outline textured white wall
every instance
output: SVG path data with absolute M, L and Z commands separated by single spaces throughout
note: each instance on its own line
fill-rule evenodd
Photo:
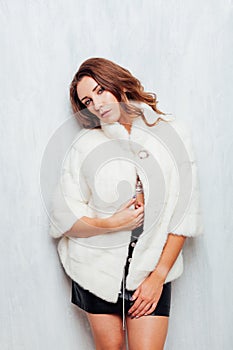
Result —
M 1 350 L 79 349 L 84 350 L 94 349 L 89 327 L 83 312 L 70 303 L 70 282 L 61 268 L 56 251 L 56 243 L 48 235 L 48 221 L 40 195 L 39 177 L 41 160 L 49 139 L 59 125 L 70 116 L 69 95 L 69 84 L 76 70 L 83 60 L 93 56 L 109 58 L 126 67 L 141 80 L 146 90 L 157 92 L 160 108 L 186 121 L 193 135 L 193 141 L 198 161 L 205 228 L 205 236 L 189 240 L 185 247 L 185 271 L 182 277 L 173 284 L 172 306 L 169 333 L 165 349 L 174 350 L 227 350 L 232 348 L 233 341 L 232 332 L 233 313 L 232 292 L 232 234 L 233 230 L 232 217 L 232 153 L 233 149 L 232 136 L 232 102 L 233 66 L 232 43 L 233 22 L 232 18 L 233 2 L 229 0 L 170 0 L 127 0 L 123 2 L 81 0 L 13 1 L 0 1 L 1 45 L 1 89 L 0 96 L 1 118 L 1 231 L 0 346 Z

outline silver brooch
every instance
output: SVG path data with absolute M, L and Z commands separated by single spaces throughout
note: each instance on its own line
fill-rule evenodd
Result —
M 138 155 L 141 159 L 146 158 L 150 155 L 149 154 L 147 150 L 140 150 L 138 153 Z

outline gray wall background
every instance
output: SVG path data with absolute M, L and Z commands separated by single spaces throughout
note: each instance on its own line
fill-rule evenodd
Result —
M 175 1 L 155 0 L 97 1 L 85 0 L 35 1 L 0 1 L 1 45 L 1 64 L 0 97 L 1 119 L 0 129 L 1 137 L 0 159 L 1 165 L 1 228 L 0 349 L 5 350 L 78 349 L 85 350 L 94 349 L 90 328 L 83 312 L 70 303 L 70 280 L 65 276 L 58 259 L 55 242 L 48 234 L 48 219 L 41 197 L 39 180 L 41 160 L 49 140 L 59 126 L 70 117 L 69 94 L 69 84 L 79 65 L 88 57 L 106 57 L 127 68 L 141 80 L 146 90 L 157 92 L 160 110 L 172 113 L 187 123 L 191 132 L 198 161 L 205 232 L 205 236 L 187 240 L 184 251 L 185 271 L 181 278 L 173 283 L 172 308 L 166 350 L 230 350 L 233 344 L 232 329 L 233 316 L 232 289 L 232 232 L 232 190 L 233 182 L 232 169 L 233 133 L 232 111 L 233 57 L 232 53 L 233 11 L 233 0 L 197 0 Z

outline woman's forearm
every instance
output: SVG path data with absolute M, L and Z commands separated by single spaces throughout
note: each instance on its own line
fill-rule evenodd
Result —
M 85 238 L 98 235 L 114 232 L 110 218 L 93 218 L 85 216 L 84 216 L 80 218 L 80 219 L 76 221 L 69 231 L 65 232 L 63 235 L 72 237 L 81 238 Z
M 163 279 L 165 281 L 167 276 L 169 272 L 176 260 L 184 244 L 186 237 L 181 235 L 177 235 L 170 233 L 169 232 L 167 241 L 165 245 L 159 261 L 154 270 L 150 275 L 152 277 L 158 278 L 158 277 Z
M 83 238 L 110 233 L 121 231 L 130 231 L 135 228 L 140 226 L 144 219 L 144 207 L 140 206 L 136 209 L 132 210 L 131 207 L 135 202 L 135 198 L 132 198 L 125 203 L 112 215 L 106 218 L 94 218 L 83 216 L 78 220 L 74 224 L 71 229 L 64 233 L 63 235 L 72 237 Z

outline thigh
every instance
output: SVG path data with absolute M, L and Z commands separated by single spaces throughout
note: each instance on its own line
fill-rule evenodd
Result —
M 107 314 L 92 314 L 86 312 L 87 317 L 89 321 L 93 335 L 96 347 L 96 350 L 125 350 L 125 333 L 122 327 L 122 320 L 121 316 L 117 315 Z
M 163 350 L 166 338 L 168 327 L 169 317 L 165 316 L 143 316 L 137 319 L 135 318 L 132 319 L 129 317 L 126 318 L 128 336 L 129 350 Z

